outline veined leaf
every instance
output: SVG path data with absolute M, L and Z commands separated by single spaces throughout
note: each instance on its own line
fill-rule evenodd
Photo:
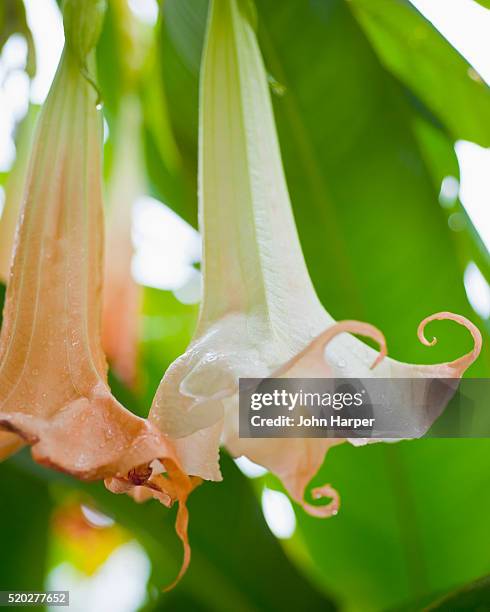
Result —
M 469 64 L 431 24 L 407 0 L 352 0 L 349 4 L 383 64 L 428 106 L 437 118 L 445 125 L 453 140 L 464 139 L 486 146 L 490 146 L 490 89 Z

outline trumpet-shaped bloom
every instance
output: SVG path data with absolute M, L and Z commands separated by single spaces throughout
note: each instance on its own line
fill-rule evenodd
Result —
M 85 480 L 105 479 L 108 487 L 115 492 L 127 491 L 134 487 L 145 486 L 167 506 L 179 500 L 177 531 L 185 546 L 184 571 L 189 559 L 186 499 L 196 482 L 183 473 L 172 445 L 154 425 L 126 410 L 112 395 L 107 383 L 107 367 L 101 343 L 100 328 L 103 270 L 103 222 L 101 176 L 101 111 L 96 106 L 96 93 L 87 71 L 86 55 L 95 44 L 97 24 L 90 18 L 90 7 L 100 10 L 100 0 L 74 1 L 64 4 L 72 9 L 65 16 L 67 43 L 51 89 L 41 114 L 35 138 L 6 300 L 0 340 L 0 429 L 15 435 L 32 446 L 32 455 L 37 462 Z M 151 465 L 157 460 L 167 473 L 154 473 Z
M 31 106 L 20 127 L 15 162 L 13 167 L 9 174 L 6 190 L 5 204 L 0 221 L 0 281 L 7 285 L 9 276 L 16 232 L 17 223 L 21 207 L 28 166 L 30 149 L 32 144 L 35 120 L 38 112 L 38 106 Z M 0 436 L 0 461 L 20 449 L 24 444 L 20 437 L 12 433 L 1 431 Z
M 141 152 L 139 147 L 141 115 L 138 100 L 131 95 L 122 99 L 116 131 L 114 164 L 109 189 L 109 207 L 107 215 L 107 251 L 110 255 L 106 262 L 105 275 L 102 332 L 104 350 L 110 361 L 114 372 L 129 386 L 134 386 L 136 379 L 137 342 L 138 338 L 138 315 L 140 300 L 140 288 L 131 275 L 131 267 L 133 252 L 131 229 L 132 208 L 136 199 L 143 192 L 140 163 Z
M 17 224 L 21 207 L 28 166 L 30 152 L 32 144 L 35 122 L 39 107 L 31 105 L 26 116 L 20 125 L 16 148 L 16 157 L 13 168 L 11 169 L 6 187 L 5 205 L 0 220 L 0 281 L 7 285 L 8 282 Z
M 201 74 L 199 202 L 204 245 L 204 293 L 197 331 L 186 353 L 169 368 L 157 393 L 149 418 L 174 440 L 184 468 L 207 479 L 220 479 L 217 454 L 220 435 L 233 455 L 243 455 L 277 473 L 293 498 L 313 514 L 324 517 L 336 512 L 339 498 L 330 485 L 313 490 L 313 496 L 333 498 L 327 506 L 312 506 L 304 501 L 305 487 L 321 465 L 329 447 L 343 440 L 291 439 L 240 439 L 238 435 L 238 380 L 242 377 L 260 378 L 270 376 L 365 378 L 375 376 L 386 378 L 458 378 L 479 354 L 481 338 L 477 328 L 464 318 L 447 312 L 436 314 L 421 323 L 419 338 L 430 345 L 423 334 L 424 326 L 433 319 L 450 318 L 468 327 L 476 345 L 471 353 L 451 363 L 427 366 L 405 364 L 386 358 L 385 337 L 372 326 L 353 321 L 335 323 L 318 300 L 306 268 L 293 219 L 274 122 L 266 74 L 255 35 L 252 5 L 246 0 L 212 0 Z M 396 404 L 412 435 L 422 435 L 443 409 L 448 397 L 439 397 L 428 412 L 412 414 L 408 398 L 399 398 Z M 381 345 L 379 354 L 351 334 L 366 335 Z

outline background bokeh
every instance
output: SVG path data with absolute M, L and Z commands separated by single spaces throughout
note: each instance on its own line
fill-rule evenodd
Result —
M 285 168 L 302 246 L 316 289 L 327 310 L 337 318 L 367 320 L 385 331 L 391 355 L 405 361 L 432 362 L 452 360 L 472 345 L 464 330 L 445 322 L 438 324 L 439 346 L 429 349 L 418 344 L 415 332 L 418 322 L 432 312 L 450 309 L 477 322 L 485 337 L 484 351 L 468 375 L 489 377 L 490 246 L 490 2 L 459 0 L 256 0 L 259 40 L 267 68 Z M 140 505 L 106 492 L 101 484 L 87 485 L 35 465 L 26 450 L 0 466 L 0 589 L 70 589 L 73 610 L 110 611 L 159 610 L 247 611 L 258 610 L 418 610 L 432 603 L 436 609 L 490 610 L 490 589 L 484 576 L 490 573 L 490 440 L 429 440 L 356 448 L 346 444 L 332 449 L 314 482 L 334 484 L 342 496 L 341 513 L 330 520 L 315 520 L 289 501 L 277 480 L 246 460 L 222 457 L 224 482 L 202 485 L 190 499 L 192 560 L 190 571 L 173 592 L 160 591 L 178 572 L 182 552 L 173 528 L 175 515 L 155 502 Z M 129 391 L 115 375 L 110 376 L 114 392 L 129 409 L 145 416 L 162 373 L 189 343 L 196 319 L 200 289 L 200 239 L 197 230 L 197 136 L 199 64 L 207 11 L 207 0 L 111 0 L 97 52 L 97 68 L 105 115 L 105 178 L 108 195 L 115 181 L 135 181 L 133 228 L 135 248 L 133 275 L 143 287 L 137 387 Z M 43 102 L 64 43 L 61 16 L 55 0 L 4 0 L 0 7 L 0 195 L 18 158 L 20 128 L 27 110 Z M 121 117 L 129 99 L 138 101 L 140 123 L 129 141 Z M 130 156 L 138 150 L 137 180 L 117 171 L 117 149 Z

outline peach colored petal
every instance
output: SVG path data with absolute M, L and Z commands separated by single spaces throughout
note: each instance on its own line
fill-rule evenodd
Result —
M 350 320 L 345 320 L 334 324 L 318 336 L 307 346 L 292 359 L 273 373 L 270 377 L 280 377 L 297 378 L 306 377 L 306 371 L 308 378 L 323 377 L 332 377 L 333 371 L 324 357 L 325 348 L 335 337 L 343 333 L 359 334 L 370 338 L 378 343 L 380 347 L 379 353 L 369 367 L 372 370 L 387 356 L 387 347 L 384 335 L 375 327 L 367 323 Z
M 141 147 L 139 146 L 141 125 L 141 113 L 138 100 L 128 95 L 121 100 L 119 115 L 115 132 L 115 157 L 109 188 L 107 219 L 106 259 L 102 327 L 102 338 L 104 350 L 115 373 L 127 386 L 134 387 L 136 383 L 137 348 L 139 331 L 139 315 L 141 296 L 141 289 L 132 277 L 131 268 L 133 253 L 131 230 L 132 207 L 135 201 L 142 193 Z
M 6 459 L 20 450 L 25 444 L 21 437 L 20 437 L 15 434 L 4 431 L 0 431 L 0 462 Z
M 108 240 L 108 252 L 119 257 L 114 257 L 108 265 L 109 272 L 106 277 L 103 322 L 103 345 L 114 372 L 129 387 L 134 387 L 136 383 L 137 344 L 139 335 L 138 326 L 138 320 L 141 298 L 141 289 L 132 278 L 130 272 L 132 246 L 123 244 L 114 236 L 112 240 Z
M 168 505 L 178 500 L 179 510 L 176 527 L 185 548 L 184 570 L 189 558 L 186 499 L 195 484 L 182 470 L 171 441 L 151 423 L 130 413 L 113 397 L 107 383 L 107 368 L 100 337 L 103 255 L 103 232 L 101 170 L 101 113 L 96 108 L 94 90 L 81 75 L 79 65 L 65 49 L 56 77 L 41 115 L 35 142 L 9 285 L 7 291 L 0 341 L 0 429 L 16 434 L 26 443 L 32 445 L 32 457 L 39 463 L 85 480 L 105 479 L 111 489 L 147 486 Z M 153 476 L 151 465 L 157 459 L 165 466 L 166 476 Z
M 29 156 L 32 144 L 35 122 L 39 107 L 31 105 L 19 128 L 19 135 L 16 145 L 16 157 L 13 167 L 9 173 L 8 179 L 5 190 L 5 201 L 0 221 L 0 281 L 7 284 L 9 276 L 16 233 L 17 222 L 22 205 L 28 169 Z
M 320 506 L 314 506 L 305 502 L 302 504 L 308 513 L 319 518 L 325 518 L 336 515 L 338 513 L 340 506 L 340 498 L 338 492 L 328 484 L 319 487 L 313 488 L 311 494 L 313 499 L 318 499 L 331 498 L 331 501 L 327 504 Z
M 159 432 L 148 423 L 125 410 L 112 396 L 106 382 L 106 366 L 100 343 L 102 235 L 100 167 L 100 112 L 95 109 L 94 92 L 65 55 L 42 115 L 36 139 L 17 246 L 7 293 L 0 343 L 0 425 L 34 445 L 33 453 L 37 460 L 82 478 L 103 478 L 128 471 L 133 465 L 174 454 Z
M 253 461 L 265 467 L 279 477 L 293 499 L 302 505 L 307 512 L 315 516 L 322 517 L 331 516 L 338 511 L 340 501 L 337 492 L 328 485 L 312 490 L 312 498 L 329 497 L 333 500 L 324 506 L 314 506 L 305 501 L 305 491 L 309 483 L 321 466 L 328 449 L 345 441 L 341 439 L 291 438 L 285 439 L 239 438 L 238 433 L 238 417 L 236 411 L 229 410 L 226 424 L 224 438 L 226 446 L 234 456 L 244 455 Z M 359 334 L 375 340 L 380 346 L 380 352 L 372 364 L 374 368 L 387 355 L 386 342 L 382 333 L 372 325 L 356 321 L 342 321 L 330 327 L 311 342 L 308 346 L 280 368 L 270 375 L 275 378 L 330 377 L 332 372 L 324 358 L 325 347 L 336 336 L 347 332 Z
M 451 364 L 424 366 L 413 366 L 386 359 L 387 350 L 385 338 L 379 330 L 368 324 L 355 321 L 342 321 L 330 327 L 312 341 L 299 353 L 273 373 L 270 377 L 299 378 L 315 378 L 371 376 L 375 374 L 384 377 L 391 369 L 399 372 L 401 376 L 421 378 L 424 371 L 429 384 L 431 377 L 459 376 L 478 356 L 481 346 L 480 334 L 473 324 L 463 317 L 449 313 L 438 313 L 424 320 L 419 328 L 419 337 L 426 323 L 436 319 L 448 319 L 455 320 L 469 329 L 475 341 L 474 350 Z M 338 509 L 339 500 L 336 494 L 328 495 L 328 489 L 324 491 L 328 497 L 332 497 L 332 502 L 326 506 L 313 506 L 304 501 L 305 489 L 322 464 L 326 453 L 331 446 L 342 443 L 344 439 L 251 439 L 238 437 L 238 408 L 231 398 L 227 403 L 224 437 L 225 444 L 234 456 L 244 455 L 256 463 L 264 466 L 279 477 L 293 499 L 301 503 L 306 511 L 317 516 L 329 516 Z M 339 335 L 338 342 L 348 342 L 350 351 L 360 341 L 346 333 L 368 336 L 380 345 L 379 354 L 363 344 L 361 354 L 355 350 L 351 353 L 351 363 L 347 360 L 339 370 L 335 357 L 327 358 L 328 346 Z M 455 385 L 438 396 L 433 396 L 429 413 L 421 415 L 416 424 L 418 434 L 422 435 L 440 414 L 450 398 L 447 394 L 456 391 L 457 381 Z M 396 404 L 397 398 L 388 397 L 382 405 Z M 351 439 L 352 443 L 358 445 L 369 440 Z M 383 363 L 387 363 L 387 370 L 380 374 Z M 401 401 L 402 407 L 411 408 Z
M 143 482 L 144 486 L 139 486 L 138 478 L 133 477 L 132 483 L 127 479 L 112 479 L 106 482 L 106 486 L 114 493 L 129 493 L 137 502 L 144 502 L 152 497 L 169 507 L 177 500 L 179 503 L 176 522 L 176 532 L 183 545 L 184 554 L 182 564 L 176 579 L 163 590 L 168 591 L 174 588 L 186 572 L 190 563 L 191 553 L 188 536 L 189 513 L 187 507 L 187 499 L 190 493 L 202 482 L 200 478 L 188 477 L 180 468 L 178 463 L 173 459 L 162 459 L 165 474 L 160 473 L 151 475 L 151 468 L 148 472 L 143 465 L 144 477 L 150 476 Z
M 425 329 L 428 323 L 437 320 L 451 320 L 456 322 L 463 326 L 470 331 L 474 342 L 473 350 L 453 361 L 441 365 L 446 367 L 451 373 L 451 377 L 460 378 L 464 372 L 478 357 L 481 351 L 482 345 L 482 337 L 480 331 L 471 321 L 460 315 L 445 311 L 426 317 L 419 325 L 417 332 L 417 336 L 422 343 L 427 346 L 434 346 L 437 342 L 437 338 L 433 337 L 430 342 L 425 336 Z

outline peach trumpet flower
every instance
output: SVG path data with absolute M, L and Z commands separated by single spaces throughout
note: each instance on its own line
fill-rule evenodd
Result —
M 97 94 L 87 72 L 91 57 L 85 58 L 96 42 L 100 0 L 69 0 L 65 5 L 65 30 L 67 41 L 53 84 L 40 116 L 35 137 L 6 299 L 0 342 L 0 428 L 32 446 L 32 456 L 38 463 L 84 480 L 104 480 L 113 492 L 125 492 L 140 486 L 146 487 L 166 506 L 179 501 L 176 529 L 184 544 L 184 563 L 179 576 L 184 572 L 189 561 L 186 498 L 199 481 L 184 474 L 171 442 L 151 423 L 129 412 L 113 397 L 107 382 L 107 366 L 101 343 L 100 330 L 103 270 L 103 224 L 101 170 L 101 111 L 96 105 Z M 153 473 L 152 465 L 157 460 L 166 473 Z
M 6 285 L 8 283 L 17 224 L 22 202 L 29 158 L 29 154 L 32 143 L 35 121 L 38 111 L 38 106 L 31 106 L 26 116 L 19 127 L 19 132 L 16 147 L 16 158 L 7 182 L 4 208 L 0 220 L 0 281 Z M 9 456 L 24 446 L 22 439 L 18 436 L 8 432 L 0 431 L 0 461 Z
M 132 207 L 137 198 L 143 193 L 143 181 L 140 163 L 141 148 L 139 144 L 140 139 L 141 111 L 138 100 L 132 94 L 122 98 L 116 130 L 114 165 L 110 182 L 108 197 L 106 251 L 111 255 L 106 261 L 103 305 L 102 336 L 104 350 L 116 375 L 129 387 L 135 387 L 136 377 L 138 335 L 138 319 L 141 296 L 141 289 L 133 278 L 131 272 L 133 249 L 131 230 Z
M 247 439 L 238 437 L 238 379 L 274 376 L 360 378 L 459 378 L 479 354 L 482 339 L 477 328 L 463 317 L 449 313 L 438 313 L 422 321 L 418 336 L 427 345 L 423 330 L 429 321 L 449 318 L 467 327 L 474 338 L 474 350 L 455 361 L 438 365 L 412 365 L 386 358 L 386 340 L 374 326 L 354 321 L 335 322 L 320 303 L 307 272 L 294 221 L 283 170 L 266 74 L 254 30 L 255 15 L 248 0 L 212 0 L 202 65 L 200 98 L 199 201 L 203 248 L 204 293 L 197 330 L 185 354 L 173 363 L 160 384 L 150 414 L 150 420 L 173 439 L 184 469 L 205 479 L 219 480 L 218 447 L 221 439 L 234 456 L 245 456 L 276 474 L 294 499 L 315 516 L 328 516 L 338 511 L 338 494 L 328 485 L 312 491 L 313 497 L 331 497 L 329 504 L 315 507 L 304 500 L 306 487 L 323 462 L 327 450 L 342 439 Z M 406 419 L 415 437 L 422 434 L 443 409 L 447 398 L 438 398 L 427 413 L 412 414 L 408 398 L 396 398 L 401 419 Z M 381 346 L 379 354 L 351 334 L 368 336 Z
M 26 115 L 19 126 L 16 147 L 16 156 L 14 164 L 9 174 L 5 192 L 5 202 L 0 221 L 0 281 L 6 285 L 8 282 L 16 232 L 17 223 L 21 207 L 28 166 L 30 152 L 32 145 L 35 124 L 39 107 L 35 105 L 31 105 Z

